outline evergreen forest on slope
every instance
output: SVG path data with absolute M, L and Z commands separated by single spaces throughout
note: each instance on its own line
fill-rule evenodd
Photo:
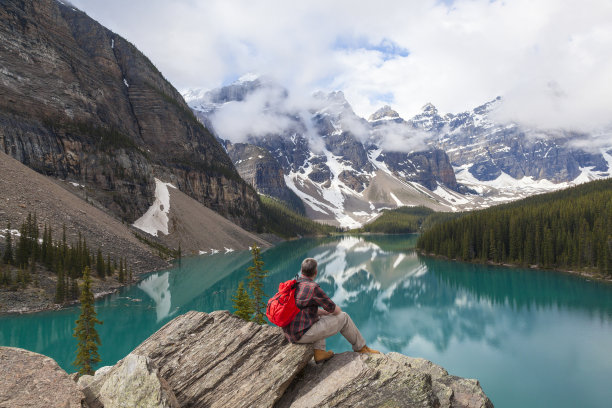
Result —
M 549 268 L 592 271 L 612 276 L 612 178 L 588 183 L 556 192 L 536 196 L 511 203 L 469 213 L 452 220 L 435 224 L 420 236 L 417 245 L 420 250 L 458 260 L 517 264 Z
M 325 235 L 340 231 L 337 227 L 316 222 L 290 209 L 282 202 L 274 198 L 264 195 L 260 195 L 262 215 L 260 227 L 258 232 L 262 232 L 265 230 L 284 238 L 290 238 L 302 236 Z
M 420 232 L 427 229 L 436 223 L 458 217 L 460 213 L 442 212 L 437 212 L 427 207 L 421 206 L 411 207 L 405 206 L 389 210 L 383 210 L 382 214 L 370 223 L 366 224 L 360 228 L 352 230 L 351 232 L 360 233 L 366 232 L 371 233 L 395 234 L 406 233 L 413 233 Z

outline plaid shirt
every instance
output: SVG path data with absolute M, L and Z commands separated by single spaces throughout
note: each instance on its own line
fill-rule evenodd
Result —
M 299 340 L 303 335 L 319 318 L 317 313 L 319 306 L 331 314 L 335 309 L 336 305 L 315 282 L 301 275 L 297 280 L 298 284 L 296 288 L 295 295 L 296 305 L 301 309 L 292 322 L 287 326 L 283 327 L 284 334 L 288 341 L 293 343 Z

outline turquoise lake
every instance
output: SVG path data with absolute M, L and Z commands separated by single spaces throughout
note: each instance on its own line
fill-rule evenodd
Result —
M 293 278 L 305 256 L 319 260 L 319 284 L 353 319 L 371 347 L 385 352 L 394 351 L 431 360 L 455 375 L 478 379 L 496 407 L 608 407 L 612 398 L 612 286 L 556 272 L 496 267 L 451 262 L 420 256 L 413 250 L 416 240 L 414 235 L 395 236 L 349 236 L 286 242 L 264 252 L 263 259 L 269 272 L 265 287 L 267 295 L 275 294 L 279 282 Z M 96 302 L 98 317 L 105 323 L 97 328 L 102 341 L 100 352 L 104 365 L 112 365 L 172 318 L 189 310 L 209 311 L 232 308 L 231 297 L 252 261 L 249 251 L 184 259 L 176 268 L 151 274 L 138 283 Z M 71 333 L 79 310 L 73 307 L 59 311 L 0 317 L 0 345 L 21 347 L 50 356 L 69 372 L 76 371 L 71 365 L 76 343 Z M 328 340 L 328 348 L 338 352 L 349 351 L 349 344 L 338 335 Z

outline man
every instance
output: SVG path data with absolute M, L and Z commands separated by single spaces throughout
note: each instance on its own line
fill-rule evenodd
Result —
M 285 336 L 290 342 L 303 344 L 314 343 L 314 359 L 317 364 L 329 359 L 335 354 L 331 351 L 326 351 L 325 339 L 340 332 L 351 344 L 354 351 L 361 353 L 380 353 L 366 346 L 366 342 L 348 314 L 342 311 L 325 293 L 314 280 L 318 273 L 316 260 L 312 258 L 305 258 L 301 266 L 301 275 L 297 280 L 298 284 L 295 293 L 296 305 L 301 309 L 292 322 L 283 328 Z

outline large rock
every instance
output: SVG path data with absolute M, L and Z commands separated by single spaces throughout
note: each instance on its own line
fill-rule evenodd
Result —
M 17 348 L 7 347 L 0 347 L 0 407 L 5 408 L 25 407 L 38 408 L 58 407 L 65 408 L 81 408 L 85 396 L 66 372 L 60 368 L 54 360 L 40 354 Z
M 171 321 L 137 347 L 132 353 L 149 357 L 159 368 L 160 375 L 167 381 L 182 406 L 231 407 L 271 407 L 282 395 L 293 379 L 306 365 L 313 355 L 312 346 L 290 344 L 284 338 L 279 328 L 248 323 L 223 310 L 208 314 L 191 311 Z
M 386 355 L 363 355 L 351 352 L 337 355 L 323 365 L 309 364 L 301 374 L 291 385 L 276 407 L 281 408 L 291 408 L 320 406 L 325 407 L 369 407 L 373 406 L 396 407 L 493 408 L 492 402 L 486 397 L 476 380 L 469 380 L 451 376 L 442 368 L 426 360 L 412 358 L 396 353 L 390 353 Z
M 86 396 L 86 402 L 90 408 L 136 407 L 159 408 L 176 408 L 180 406 L 167 382 L 159 376 L 157 367 L 146 357 L 133 354 L 130 354 L 109 370 L 100 373 L 96 372 L 95 376 L 87 379 L 79 380 L 79 384 L 84 386 L 83 391 Z

